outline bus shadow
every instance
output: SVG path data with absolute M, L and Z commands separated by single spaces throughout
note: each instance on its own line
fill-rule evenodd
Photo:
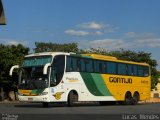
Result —
M 19 103 L 15 105 L 14 106 L 14 107 L 21 108 L 54 108 L 63 107 L 67 107 L 69 106 L 65 103 L 49 103 L 48 107 L 43 107 L 43 104 L 41 103 Z M 77 103 L 79 104 L 75 104 L 74 107 L 85 107 L 90 106 L 88 107 L 95 106 L 99 106 L 99 104 L 94 104 L 88 103 L 90 104 L 86 103 L 88 104 L 84 103 Z
M 48 107 L 43 107 L 42 103 L 17 103 L 19 104 L 14 105 L 14 107 L 21 108 L 52 108 L 63 107 L 67 107 L 69 106 L 65 103 L 49 103 Z M 110 106 L 138 106 L 146 104 L 147 103 L 140 103 L 136 105 L 124 105 L 116 103 L 117 104 L 111 104 L 101 105 L 97 102 L 98 103 L 77 103 L 73 106 L 76 107 L 93 107 L 97 106 L 98 108 L 98 106 L 100 107 L 107 106 L 105 107 Z

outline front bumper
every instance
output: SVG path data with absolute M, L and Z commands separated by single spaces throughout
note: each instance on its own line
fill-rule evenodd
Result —
M 48 95 L 34 96 L 24 96 L 18 95 L 18 97 L 19 101 L 32 102 L 50 102 L 49 97 Z

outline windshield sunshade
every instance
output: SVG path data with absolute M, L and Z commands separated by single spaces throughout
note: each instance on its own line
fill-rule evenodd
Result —
M 25 59 L 22 65 L 23 67 L 36 66 L 42 66 L 46 64 L 46 63 L 50 63 L 52 58 L 50 57 L 52 56 L 42 56 L 44 57 L 41 56 L 39 57 L 33 57 L 25 58 Z

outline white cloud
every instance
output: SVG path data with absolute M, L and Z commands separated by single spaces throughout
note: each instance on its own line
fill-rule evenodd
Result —
M 83 48 L 104 48 L 109 50 L 121 48 L 125 45 L 124 44 L 123 40 L 119 39 L 101 39 L 99 40 L 85 41 L 83 41 L 79 42 L 80 47 Z
M 27 41 L 21 41 L 12 39 L 8 39 L 0 38 L 1 43 L 9 45 L 16 45 L 21 44 L 26 46 L 27 45 Z
M 116 27 L 110 24 L 105 24 L 99 23 L 92 21 L 93 22 L 83 23 L 75 26 L 77 27 L 76 29 L 78 28 L 78 30 L 72 29 L 69 29 L 65 31 L 64 32 L 69 35 L 78 36 L 94 35 L 101 36 L 99 35 L 104 35 L 106 33 L 110 33 L 114 32 L 119 28 L 117 27 Z
M 125 36 L 129 38 L 143 38 L 144 39 L 149 38 L 153 38 L 154 36 L 154 34 L 152 33 L 140 33 L 132 32 L 128 32 L 124 34 L 126 35 Z
M 107 33 L 111 33 L 116 32 L 119 28 L 120 27 L 116 27 L 110 24 L 107 24 L 105 27 L 104 31 Z
M 128 32 L 125 34 L 125 38 L 124 39 L 128 40 L 131 45 L 136 48 L 141 47 L 152 47 L 150 48 L 160 47 L 160 38 L 156 37 L 153 33 L 140 33 L 132 32 Z
M 134 32 L 128 32 L 124 34 L 127 35 L 125 36 L 132 38 L 136 36 L 136 33 Z
M 70 35 L 79 36 L 84 36 L 89 35 L 89 32 L 80 30 L 76 30 L 71 29 L 67 30 L 66 29 L 65 33 Z
M 12 41 L 7 41 L 7 44 L 12 45 L 18 45 L 20 43 L 18 41 L 10 40 Z
M 96 32 L 92 34 L 99 35 L 103 35 L 103 32 L 99 31 L 94 31 Z
M 77 25 L 81 27 L 81 28 L 90 29 L 95 29 L 93 30 L 101 29 L 105 27 L 106 26 L 100 23 L 94 22 L 95 21 L 92 22 L 84 23 L 80 25 Z
M 141 33 L 129 32 L 124 36 L 120 38 L 110 38 L 110 39 L 108 38 L 96 40 L 92 40 L 84 41 L 86 40 L 79 42 L 80 47 L 85 48 L 98 48 L 98 47 L 107 49 L 108 50 L 115 50 L 120 48 L 129 49 L 142 48 L 140 49 L 147 48 L 160 48 L 160 38 L 155 36 L 153 33 Z
M 160 38 L 149 38 L 147 39 L 137 39 L 135 40 L 138 46 L 146 47 L 157 48 L 155 47 L 160 47 Z
M 86 29 L 97 30 L 102 30 L 107 33 L 115 32 L 118 28 L 119 30 L 119 28 L 114 26 L 110 24 L 105 24 L 99 23 L 92 21 L 93 22 L 83 23 L 79 25 L 77 25 L 78 27 Z

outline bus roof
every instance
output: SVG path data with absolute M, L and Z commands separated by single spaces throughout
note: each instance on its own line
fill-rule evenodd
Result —
M 90 57 L 96 59 L 103 60 L 107 60 L 115 62 L 118 62 L 131 64 L 144 65 L 150 66 L 148 65 L 150 64 L 140 62 L 136 62 L 123 60 L 120 60 L 115 57 L 103 55 L 95 54 L 81 54 L 84 56 Z
M 149 66 L 147 63 L 137 62 L 122 60 L 120 60 L 115 57 L 103 55 L 95 54 L 77 54 L 73 53 L 59 52 L 42 52 L 40 53 L 35 53 L 24 56 L 27 57 L 39 56 L 52 55 L 52 56 L 59 55 L 69 55 L 73 56 L 77 57 L 75 56 L 80 57 L 87 57 L 100 60 L 107 60 L 115 62 L 127 63 L 130 64 L 145 65 Z
M 61 52 L 43 52 L 39 53 L 35 53 L 24 56 L 27 57 L 39 56 L 52 55 L 50 56 L 59 55 L 71 55 L 69 53 Z

